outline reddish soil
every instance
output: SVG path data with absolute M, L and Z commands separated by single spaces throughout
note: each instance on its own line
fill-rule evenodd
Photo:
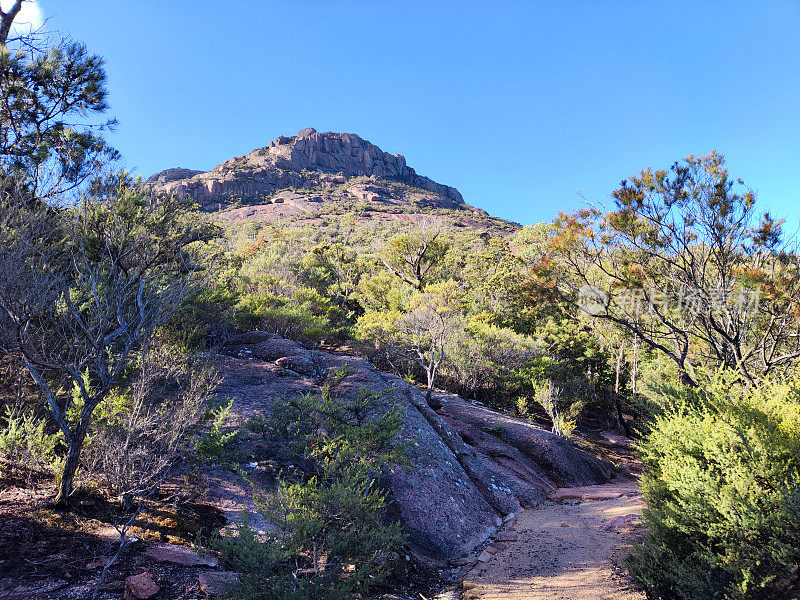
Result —
M 641 535 L 641 511 L 644 505 L 636 484 L 636 476 L 641 472 L 641 464 L 633 455 L 630 440 L 621 436 L 604 435 L 593 442 L 627 474 L 626 478 L 607 485 L 561 488 L 552 493 L 546 502 L 537 507 L 524 510 L 495 537 L 498 541 L 488 547 L 476 564 L 463 579 L 463 600 L 628 600 L 645 600 L 645 593 L 636 587 L 622 565 L 631 546 Z
M 83 600 L 91 597 L 105 561 L 116 553 L 119 537 L 113 528 L 117 506 L 98 495 L 79 492 L 73 499 L 71 512 L 50 509 L 48 502 L 54 490 L 52 482 L 39 475 L 18 480 L 7 477 L 0 482 L 0 600 Z M 187 494 L 174 495 L 168 488 L 166 493 L 153 500 L 137 521 L 131 533 L 141 539 L 130 544 L 117 562 L 107 570 L 98 600 L 118 600 L 122 597 L 125 578 L 148 571 L 160 588 L 155 600 L 201 600 L 207 597 L 199 588 L 198 574 L 209 567 L 187 567 L 154 560 L 143 553 L 157 541 L 190 546 L 198 534 L 182 528 L 191 522 L 202 523 L 204 532 L 222 524 L 222 514 L 213 506 Z

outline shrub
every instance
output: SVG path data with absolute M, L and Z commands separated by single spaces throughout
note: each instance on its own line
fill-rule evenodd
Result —
M 544 411 L 552 422 L 552 432 L 565 437 L 569 437 L 575 429 L 578 416 L 584 407 L 583 401 L 579 399 L 571 399 L 565 396 L 562 390 L 554 385 L 550 379 L 543 382 L 533 381 L 534 394 L 533 399 Z M 517 408 L 522 416 L 529 417 L 533 414 L 528 398 L 520 397 L 517 401 Z
M 233 328 L 233 323 L 228 314 L 236 303 L 238 299 L 238 294 L 222 286 L 201 289 L 187 298 L 182 308 L 168 319 L 163 329 L 163 334 L 174 344 L 187 353 L 205 350 L 223 341 L 229 329 Z
M 480 392 L 487 392 L 492 396 L 514 392 L 527 383 L 520 376 L 526 365 L 539 351 L 539 345 L 531 337 L 516 333 L 511 330 L 471 320 L 467 325 L 463 335 L 453 336 L 447 348 L 447 358 L 443 365 L 443 375 L 455 392 L 465 397 L 476 396 Z
M 800 596 L 800 396 L 799 384 L 770 383 L 748 390 L 739 388 L 730 375 L 720 375 L 697 389 L 662 388 L 665 408 L 654 420 L 652 431 L 639 447 L 648 470 L 640 483 L 648 507 L 645 512 L 648 534 L 629 559 L 630 572 L 656 596 L 685 600 L 750 599 L 777 600 Z
M 224 430 L 225 425 L 229 417 L 233 404 L 233 398 L 226 403 L 221 404 L 209 409 L 206 413 L 204 420 L 211 423 L 208 430 L 199 437 L 195 444 L 195 449 L 200 459 L 220 465 L 231 465 L 236 463 L 240 457 L 234 447 L 241 433 L 240 429 Z
M 349 399 L 335 392 L 335 388 L 349 373 L 343 370 L 333 373 L 325 390 L 320 396 L 308 395 L 290 399 L 276 405 L 271 419 L 250 424 L 250 430 L 261 432 L 282 449 L 299 471 L 280 480 L 275 491 L 257 493 L 257 505 L 276 529 L 261 543 L 246 524 L 240 526 L 238 538 L 228 538 L 218 543 L 226 564 L 244 572 L 235 597 L 248 600 L 297 599 L 331 600 L 363 594 L 388 575 L 387 560 L 403 540 L 398 523 L 386 523 L 386 497 L 378 483 L 381 471 L 406 462 L 407 444 L 396 440 L 403 423 L 398 407 L 385 405 L 387 392 L 376 393 L 363 389 Z
M 259 574 L 263 577 L 287 561 L 289 557 L 288 553 L 278 544 L 265 544 L 254 531 L 250 524 L 247 511 L 242 511 L 241 520 L 237 523 L 234 535 L 221 537 L 210 541 L 213 548 L 219 552 L 221 561 L 230 568 L 240 573 L 247 574 Z M 253 597 L 253 593 L 246 588 L 250 587 L 245 585 L 245 590 L 239 590 L 239 597 Z M 255 579 L 245 577 L 246 580 Z
M 55 451 L 60 438 L 60 433 L 48 433 L 47 428 L 47 421 L 36 417 L 32 412 L 13 408 L 7 405 L 4 419 L 5 425 L 0 431 L 0 456 L 7 460 L 22 463 L 29 467 L 43 468 L 51 464 L 54 460 L 56 455 Z
M 332 324 L 326 311 L 322 314 L 318 306 L 311 304 L 306 298 L 301 297 L 299 302 L 266 295 L 256 295 L 252 294 L 243 297 L 235 307 L 234 320 L 238 328 L 244 330 L 260 330 L 269 331 L 291 339 L 301 337 L 320 338 L 335 333 L 336 329 Z
M 87 441 L 83 463 L 88 475 L 105 486 L 126 504 L 146 494 L 173 472 L 180 459 L 191 450 L 191 438 L 202 419 L 218 382 L 217 373 L 206 364 L 194 363 L 161 347 L 154 347 L 146 354 L 141 365 L 125 384 L 108 395 L 96 412 Z

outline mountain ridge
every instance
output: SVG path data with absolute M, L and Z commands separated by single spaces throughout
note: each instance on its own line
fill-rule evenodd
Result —
M 236 202 L 257 203 L 284 189 L 315 190 L 335 190 L 355 178 L 366 178 L 372 182 L 387 181 L 405 185 L 418 191 L 427 192 L 429 204 L 436 204 L 443 208 L 474 208 L 466 205 L 460 192 L 454 187 L 442 184 L 419 174 L 407 164 L 404 155 L 385 152 L 377 146 L 353 133 L 320 132 L 307 127 L 294 136 L 280 136 L 266 146 L 227 160 L 206 172 L 179 167 L 163 170 L 151 176 L 147 181 L 150 185 L 175 193 L 181 197 L 190 197 L 206 210 L 218 210 Z M 381 190 L 369 190 L 372 194 L 359 190 L 354 194 L 357 199 L 376 201 L 383 200 Z

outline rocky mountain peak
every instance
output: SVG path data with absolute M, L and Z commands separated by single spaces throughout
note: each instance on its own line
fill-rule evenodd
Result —
M 314 127 L 311 127 L 300 130 L 298 133 L 296 138 L 301 139 L 313 134 L 317 133 L 316 129 L 312 128 Z
M 269 155 L 275 157 L 277 165 L 294 171 L 315 170 L 339 174 L 346 177 L 363 176 L 373 176 L 381 178 L 419 178 L 414 170 L 407 166 L 404 156 L 397 154 L 390 154 L 355 134 L 330 132 L 320 133 L 313 128 L 307 128 L 290 137 L 282 136 L 271 142 L 267 148 Z
M 467 208 L 460 193 L 453 187 L 441 184 L 421 175 L 407 165 L 404 155 L 385 153 L 381 148 L 353 133 L 319 132 L 309 126 L 293 136 L 279 136 L 267 146 L 228 160 L 207 172 L 200 172 L 187 169 L 168 169 L 152 176 L 148 181 L 151 185 L 192 199 L 208 210 L 217 210 L 238 202 L 256 204 L 286 190 L 332 190 L 323 201 L 337 195 L 374 201 L 391 199 L 395 204 L 404 204 L 404 195 L 431 207 L 448 208 Z M 376 184 L 366 197 L 364 177 Z M 380 184 L 384 181 L 393 188 L 383 194 Z M 406 190 L 398 192 L 397 183 Z

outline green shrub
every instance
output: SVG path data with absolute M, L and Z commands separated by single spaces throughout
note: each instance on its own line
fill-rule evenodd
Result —
M 195 450 L 200 459 L 220 465 L 231 465 L 237 462 L 240 457 L 234 448 L 241 433 L 240 429 L 231 429 L 225 432 L 225 424 L 231 412 L 233 402 L 231 398 L 227 403 L 221 404 L 207 411 L 205 418 L 206 422 L 210 421 L 209 429 L 195 442 Z
M 60 432 L 51 433 L 47 432 L 47 420 L 37 418 L 31 411 L 25 412 L 6 407 L 6 413 L 4 417 L 5 424 L 0 430 L 0 454 L 4 459 L 23 463 L 27 466 L 42 468 L 53 463 L 56 456 L 55 451 L 61 437 Z
M 275 491 L 257 493 L 257 505 L 276 529 L 260 541 L 246 524 L 240 527 L 239 536 L 219 542 L 225 564 L 242 572 L 242 582 L 235 597 L 248 600 L 296 599 L 333 600 L 363 594 L 389 574 L 388 562 L 394 550 L 404 542 L 398 523 L 386 523 L 386 497 L 378 482 L 382 471 L 406 463 L 407 444 L 397 440 L 402 424 L 401 410 L 386 403 L 387 392 L 376 393 L 363 389 L 349 399 L 336 393 L 335 388 L 350 372 L 346 369 L 332 373 L 324 393 L 288 399 L 276 405 L 271 419 L 251 423 L 249 429 L 263 434 L 285 450 L 284 457 L 300 467 L 298 472 L 279 481 Z
M 484 395 L 495 396 L 500 394 L 511 395 L 530 381 L 520 376 L 526 366 L 539 353 L 539 346 L 534 339 L 528 336 L 516 333 L 511 330 L 473 320 L 468 323 L 463 335 L 454 336 L 448 345 L 447 358 L 442 367 L 444 379 L 452 389 L 464 397 L 477 397 L 481 391 Z
M 170 317 L 165 324 L 162 331 L 168 340 L 185 352 L 189 353 L 209 348 L 224 337 L 225 330 L 232 328 L 233 324 L 228 314 L 238 300 L 238 294 L 222 286 L 201 289 L 189 296 L 179 311 Z
M 261 325 L 275 309 L 282 307 L 283 301 L 272 296 L 266 295 L 247 294 L 241 298 L 234 308 L 234 321 L 236 326 L 241 330 L 250 330 L 255 329 Z
M 263 330 L 272 332 L 291 339 L 300 337 L 321 338 L 335 333 L 336 329 L 332 324 L 327 310 L 320 310 L 320 306 L 309 301 L 305 294 L 295 294 L 296 299 L 288 300 L 267 295 L 250 294 L 243 297 L 235 307 L 234 320 L 237 327 L 241 330 Z
M 629 570 L 654 596 L 687 600 L 747 599 L 779 600 L 800 597 L 800 401 L 800 388 L 797 384 L 769 383 L 751 390 L 739 389 L 732 376 L 720 375 L 697 389 L 662 388 L 665 410 L 655 418 L 650 435 L 639 445 L 647 470 L 640 484 L 648 507 L 644 515 L 649 530 L 643 543 L 636 548 L 629 560 Z
M 214 549 L 219 552 L 221 561 L 233 570 L 243 574 L 254 573 L 265 575 L 269 573 L 286 562 L 290 555 L 278 544 L 265 544 L 254 531 L 250 524 L 247 511 L 242 511 L 241 519 L 236 525 L 234 535 L 224 536 L 212 541 L 211 544 Z
M 560 388 L 554 386 L 553 382 L 549 379 L 542 382 L 533 381 L 534 395 L 533 400 L 540 406 L 551 420 L 553 433 L 565 437 L 570 437 L 576 426 L 577 419 L 584 407 L 584 403 L 582 399 L 571 398 L 566 396 Z M 523 415 L 528 417 L 531 412 L 530 405 L 521 403 L 521 398 L 518 402 L 518 408 Z

